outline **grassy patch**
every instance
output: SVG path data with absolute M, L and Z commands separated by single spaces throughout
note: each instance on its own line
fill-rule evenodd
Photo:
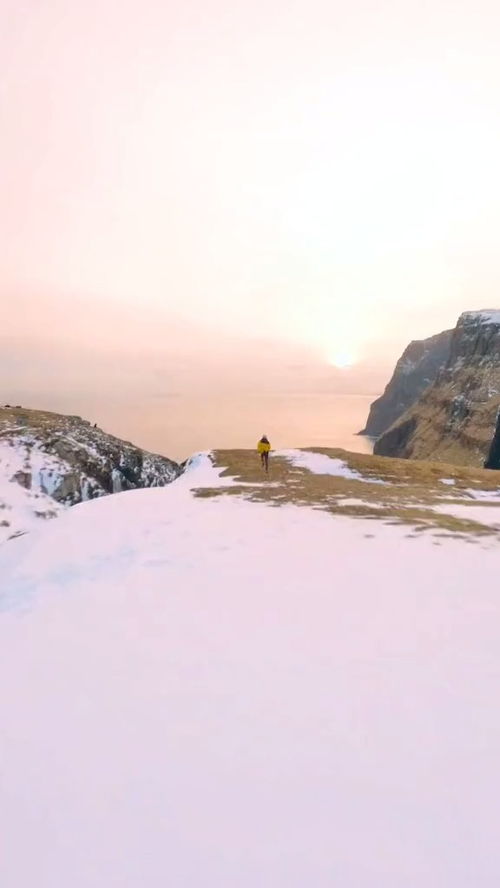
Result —
M 247 450 L 222 450 L 214 452 L 214 462 L 220 468 L 225 468 L 221 475 L 235 478 L 235 486 L 222 488 L 204 488 L 196 491 L 196 495 L 202 497 L 237 496 L 275 506 L 290 504 L 322 509 L 332 514 L 347 515 L 356 518 L 378 520 L 397 525 L 409 525 L 417 532 L 428 530 L 454 536 L 496 536 L 498 531 L 473 519 L 473 506 L 486 504 L 471 500 L 465 492 L 469 489 L 499 491 L 500 478 L 496 473 L 480 469 L 429 462 L 401 460 L 347 452 L 339 449 L 309 448 L 315 452 L 341 460 L 362 476 L 361 480 L 337 476 L 313 474 L 308 469 L 295 467 L 286 458 L 271 454 L 269 476 L 263 472 L 257 453 Z M 433 506 L 459 505 L 471 506 L 471 518 L 460 518 L 434 511 Z M 447 486 L 441 483 L 442 478 L 453 479 L 454 485 Z M 373 484 L 373 480 L 383 480 L 385 484 Z

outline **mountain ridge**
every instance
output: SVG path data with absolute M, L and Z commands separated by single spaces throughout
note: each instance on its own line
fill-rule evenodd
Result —
M 55 517 L 64 508 L 87 500 L 130 489 L 166 485 L 181 474 L 181 468 L 175 461 L 143 449 L 109 434 L 81 417 L 19 407 L 0 407 L 0 539 L 17 535 L 30 527 L 35 520 Z

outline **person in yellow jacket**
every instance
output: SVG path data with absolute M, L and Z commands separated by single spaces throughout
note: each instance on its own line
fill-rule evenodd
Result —
M 266 472 L 268 472 L 269 464 L 269 453 L 271 449 L 270 443 L 266 435 L 263 435 L 259 441 L 257 447 L 257 449 L 261 456 L 261 463 L 264 468 Z

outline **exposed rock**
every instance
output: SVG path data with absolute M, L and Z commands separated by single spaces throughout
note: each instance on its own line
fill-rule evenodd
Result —
M 162 456 L 150 453 L 104 432 L 79 417 L 18 408 L 0 408 L 0 508 L 4 510 L 10 533 L 0 533 L 0 539 L 23 532 L 32 522 L 33 517 L 51 518 L 63 508 L 100 496 L 130 489 L 166 485 L 181 474 L 181 468 L 174 462 Z
M 452 333 L 451 329 L 423 340 L 412 341 L 405 350 L 398 361 L 392 377 L 381 397 L 374 401 L 371 407 L 366 427 L 360 434 L 377 437 L 387 430 L 420 396 L 430 384 L 434 382 L 439 372 L 445 365 L 449 355 Z
M 12 480 L 16 482 L 29 491 L 31 489 L 32 481 L 32 477 L 31 472 L 27 471 L 19 470 L 12 476 Z
M 492 444 L 500 405 L 500 311 L 487 310 L 462 314 L 452 335 L 449 358 L 445 366 L 438 374 L 435 381 L 421 396 L 376 442 L 374 452 L 379 455 L 419 459 L 430 459 L 458 464 L 481 465 L 496 458 Z

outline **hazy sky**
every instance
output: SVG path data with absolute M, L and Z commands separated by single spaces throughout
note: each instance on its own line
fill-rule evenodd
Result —
M 461 310 L 500 305 L 499 237 L 500 233 L 500 9 L 497 0 L 438 0 L 413 2 L 310 0 L 84 0 L 0 0 L 0 336 L 11 374 L 28 346 L 49 374 L 52 355 L 58 355 L 57 378 L 67 356 L 132 354 L 140 362 L 163 350 L 179 359 L 215 349 L 218 336 L 250 357 L 280 341 L 291 357 L 392 363 L 403 343 L 453 325 Z

